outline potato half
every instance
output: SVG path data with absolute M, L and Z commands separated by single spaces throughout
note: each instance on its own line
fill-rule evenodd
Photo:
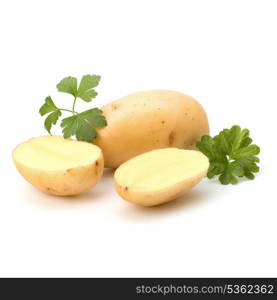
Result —
M 102 152 L 100 148 L 90 143 L 76 141 L 57 136 L 43 136 L 41 137 L 33 138 L 17 146 L 13 152 L 13 159 L 16 166 L 21 175 L 30 183 L 43 191 L 55 195 L 64 196 L 75 195 L 88 190 L 96 184 L 102 176 L 104 164 Z
M 206 176 L 209 165 L 208 158 L 199 151 L 191 150 L 185 150 L 174 148 L 167 148 L 152 151 L 142 154 L 131 159 L 120 166 L 116 171 L 114 176 L 115 180 L 116 190 L 122 198 L 128 201 L 145 206 L 155 206 L 175 199 L 197 184 L 202 178 Z

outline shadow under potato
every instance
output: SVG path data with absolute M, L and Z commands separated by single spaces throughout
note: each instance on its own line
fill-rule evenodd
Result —
M 198 205 L 202 202 L 208 201 L 211 199 L 212 189 L 206 189 L 208 188 L 202 189 L 196 188 L 189 191 L 182 196 L 172 201 L 156 206 L 149 207 L 145 207 L 130 203 L 128 203 L 121 212 L 123 216 L 129 219 L 141 219 L 145 217 L 153 217 L 163 215 L 167 215 L 172 213 L 176 213 L 178 211 L 183 211 L 187 208 L 192 207 Z
M 37 205 L 42 205 L 40 204 L 46 205 L 52 207 L 58 206 L 62 206 L 68 204 L 76 204 L 83 202 L 95 202 L 102 199 L 106 189 L 102 184 L 106 185 L 107 184 L 111 184 L 110 182 L 113 176 L 114 170 L 110 169 L 104 169 L 103 176 L 100 182 L 94 187 L 85 192 L 78 195 L 66 196 L 58 196 L 54 195 L 44 192 L 33 186 L 26 183 L 24 187 L 25 194 L 28 201 L 33 203 Z
M 122 208 L 120 214 L 127 218 L 138 218 L 140 219 L 144 216 L 157 216 L 162 214 L 167 215 L 171 213 L 183 210 L 186 208 L 197 205 L 202 202 L 210 200 L 212 195 L 216 192 L 213 187 L 209 188 L 204 183 L 204 188 L 197 187 L 190 190 L 180 197 L 172 201 L 155 206 L 149 207 L 140 206 L 126 201 L 119 196 L 113 200 L 125 205 L 123 209 Z M 114 169 L 104 169 L 103 177 L 100 183 L 88 191 L 76 196 L 66 196 L 62 197 L 48 194 L 41 191 L 32 186 L 26 184 L 25 189 L 27 200 L 38 205 L 46 205 L 51 207 L 62 206 L 70 203 L 76 205 L 79 203 L 92 202 L 98 203 L 98 200 L 104 201 L 107 188 L 108 184 L 110 189 L 114 189 L 113 180 Z M 214 180 L 214 183 L 218 184 L 218 180 Z M 113 194 L 117 195 L 115 189 Z

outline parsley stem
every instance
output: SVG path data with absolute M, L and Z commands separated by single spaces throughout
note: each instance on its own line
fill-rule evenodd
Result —
M 61 111 L 65 111 L 70 112 L 74 114 L 77 113 L 75 111 L 67 109 L 57 108 Z
M 72 109 L 73 114 L 74 112 L 75 114 L 75 106 L 77 97 L 75 95 Z

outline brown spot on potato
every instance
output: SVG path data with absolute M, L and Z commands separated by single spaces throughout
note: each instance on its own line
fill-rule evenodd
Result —
M 99 167 L 98 169 L 99 163 L 96 159 L 95 166 L 95 174 L 98 174 L 98 171 Z
M 165 121 L 163 120 L 160 122 L 163 124 L 165 124 Z
M 67 173 L 71 173 L 73 170 L 73 168 L 70 168 L 66 170 Z
M 168 140 L 169 145 L 172 145 L 174 143 L 175 137 L 175 132 L 173 131 L 171 131 L 169 135 Z
M 185 113 L 186 117 L 188 114 L 186 111 Z
M 55 193 L 55 194 L 59 192 L 53 188 L 47 186 L 46 188 L 47 192 L 51 193 Z
M 112 109 L 113 110 L 117 110 L 118 109 L 118 105 L 114 104 L 111 105 Z
M 126 191 L 128 191 L 128 187 L 126 185 L 124 189 Z

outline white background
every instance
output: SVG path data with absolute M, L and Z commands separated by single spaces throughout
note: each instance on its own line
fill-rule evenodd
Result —
M 0 1 L 0 22 L 1 38 L 0 54 L 1 109 L 0 124 L 2 138 L 0 144 L 1 197 L 0 204 L 0 276 L 136 276 L 277 276 L 276 212 L 277 208 L 276 185 L 276 112 L 277 85 L 276 1 L 221 1 L 148 0 L 130 1 L 27 1 Z M 100 74 L 102 78 L 98 91 L 99 95 L 91 105 L 99 106 L 138 90 L 162 88 L 177 90 L 195 97 L 207 110 L 213 135 L 223 128 L 236 124 L 250 129 L 254 142 L 261 147 L 261 171 L 254 181 L 244 181 L 236 186 L 222 186 L 216 182 L 205 180 L 179 200 L 166 205 L 150 209 L 137 207 L 126 202 L 117 195 L 113 187 L 112 171 L 107 170 L 101 182 L 88 193 L 72 199 L 47 196 L 30 185 L 17 173 L 11 158 L 12 149 L 19 143 L 31 137 L 46 134 L 38 110 L 47 94 L 63 106 L 71 105 L 71 97 L 56 92 L 55 85 L 64 77 L 69 75 L 79 77 L 85 74 Z M 60 134 L 59 127 L 53 131 Z M 79 100 L 78 109 L 83 108 Z

